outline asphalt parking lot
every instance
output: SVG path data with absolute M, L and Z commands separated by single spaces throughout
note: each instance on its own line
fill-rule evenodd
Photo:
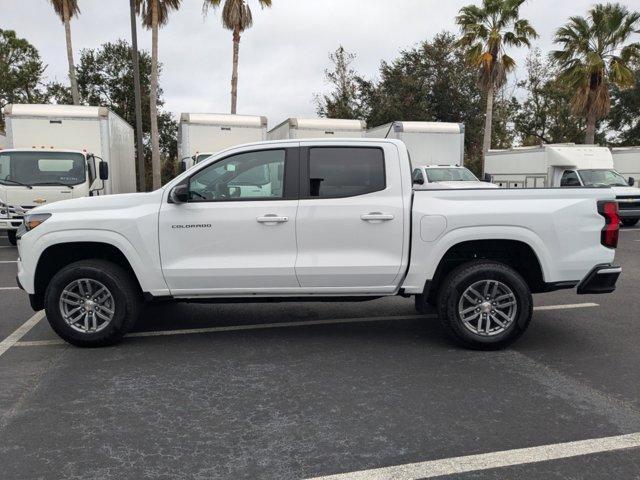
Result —
M 119 346 L 100 349 L 78 349 L 60 342 L 41 315 L 33 315 L 25 294 L 14 288 L 17 251 L 0 237 L 0 477 L 4 479 L 71 478 L 91 479 L 188 478 L 275 479 L 310 478 L 341 474 L 338 478 L 483 478 L 564 479 L 640 478 L 640 294 L 640 229 L 623 230 L 616 260 L 625 268 L 614 295 L 578 296 L 571 290 L 536 296 L 534 320 L 527 334 L 512 348 L 499 352 L 471 352 L 453 346 L 443 335 L 434 316 L 418 317 L 410 299 L 392 298 L 360 303 L 211 305 L 166 304 L 149 307 L 130 336 Z

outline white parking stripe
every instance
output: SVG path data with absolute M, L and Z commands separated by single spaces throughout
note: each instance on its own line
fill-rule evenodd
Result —
M 640 447 L 640 433 L 629 434 L 561 443 L 540 446 L 449 458 L 394 466 L 327 476 L 316 477 L 311 480 L 413 480 L 485 470 L 547 461 L 628 449 Z
M 0 261 L 0 264 L 17 263 L 17 260 L 13 260 L 15 261 Z
M 437 318 L 437 314 L 430 314 L 424 315 L 414 314 L 416 315 L 370 317 L 363 317 L 287 322 L 243 325 L 233 325 L 229 326 L 153 331 L 136 332 L 126 335 L 126 337 L 150 337 L 180 335 L 209 333 L 265 329 L 282 328 L 304 326 L 359 323 L 363 323 L 385 321 L 398 321 L 425 318 Z M 581 304 L 573 304 L 542 306 L 534 307 L 534 310 L 541 311 L 597 307 L 600 304 L 594 303 L 583 303 Z M 62 340 L 54 339 L 52 340 L 40 340 L 17 342 L 15 346 L 23 347 L 57 345 L 62 345 L 66 343 Z
M 0 291 L 15 290 L 19 290 L 19 287 L 0 287 Z
M 37 312 L 29 319 L 22 325 L 6 338 L 0 342 L 0 357 L 10 348 L 14 345 L 37 324 L 41 319 L 45 317 L 45 312 L 42 310 Z

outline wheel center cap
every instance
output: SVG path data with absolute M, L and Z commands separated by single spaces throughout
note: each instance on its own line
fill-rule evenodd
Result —
M 493 306 L 492 306 L 491 302 L 485 301 L 480 306 L 482 312 L 485 313 L 489 313 L 492 309 Z
M 84 303 L 84 307 L 85 311 L 92 311 L 96 303 L 90 300 L 86 300 Z

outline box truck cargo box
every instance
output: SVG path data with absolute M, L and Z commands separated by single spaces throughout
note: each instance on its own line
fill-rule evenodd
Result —
M 263 116 L 257 116 L 225 114 L 191 113 L 182 113 L 178 130 L 178 149 L 180 157 L 184 161 L 187 168 L 201 160 L 213 154 L 228 148 L 242 144 L 263 141 L 267 139 L 267 118 Z
M 329 137 L 336 138 L 362 138 L 366 130 L 366 122 L 362 120 L 318 118 L 289 118 L 272 129 L 268 133 L 268 140 L 279 140 Z
M 640 180 L 640 146 L 634 146 L 632 147 L 616 147 L 611 149 L 614 163 L 615 170 L 625 177 L 632 177 L 636 179 L 636 181 Z
M 455 165 L 462 166 L 464 162 L 464 124 L 460 123 L 413 121 L 397 121 L 369 129 L 365 135 L 370 138 L 389 138 L 401 140 L 406 144 L 411 157 L 413 167 L 428 165 Z

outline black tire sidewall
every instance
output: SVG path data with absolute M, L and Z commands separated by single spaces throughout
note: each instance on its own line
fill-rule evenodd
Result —
M 133 321 L 131 317 L 135 315 L 136 311 L 130 285 L 127 273 L 115 265 L 101 261 L 82 261 L 70 265 L 64 268 L 53 277 L 46 290 L 45 297 L 45 308 L 48 321 L 56 333 L 65 340 L 75 345 L 88 347 L 109 345 L 118 342 L 129 329 Z M 80 278 L 93 279 L 103 284 L 109 290 L 113 297 L 115 305 L 113 318 L 108 326 L 99 332 L 87 334 L 79 332 L 70 327 L 62 316 L 59 307 L 59 301 L 61 293 L 68 284 Z
M 479 261 L 468 264 L 458 268 L 449 275 L 448 280 L 440 298 L 439 306 L 441 320 L 446 323 L 448 328 L 461 343 L 468 347 L 482 349 L 491 349 L 502 348 L 510 344 L 522 335 L 529 325 L 532 314 L 532 299 L 529 287 L 525 281 L 516 271 L 505 265 L 493 262 L 485 262 Z M 471 284 L 482 280 L 496 280 L 508 286 L 513 292 L 516 297 L 517 307 L 516 319 L 505 331 L 493 336 L 483 336 L 475 334 L 465 327 L 458 313 L 458 305 L 461 295 Z
M 640 220 L 640 219 L 634 218 L 628 218 L 626 219 L 622 219 L 622 222 L 623 226 L 630 227 L 635 226 Z
M 17 231 L 15 230 L 7 230 L 7 235 L 9 243 L 13 246 L 16 246 L 17 244 L 17 239 L 16 234 L 17 236 Z

